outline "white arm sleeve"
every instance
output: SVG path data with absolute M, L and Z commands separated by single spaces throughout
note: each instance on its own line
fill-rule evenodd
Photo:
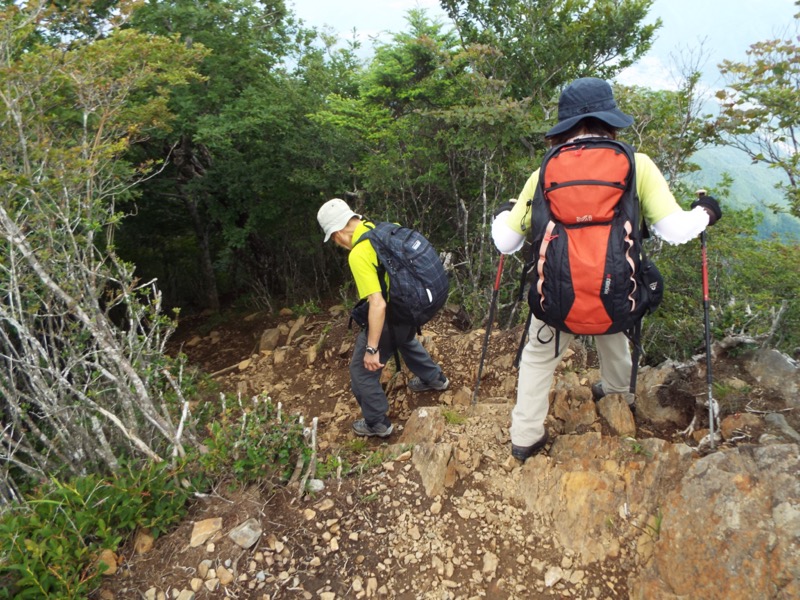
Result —
M 705 230 L 709 222 L 709 215 L 702 207 L 698 206 L 690 211 L 683 210 L 673 213 L 650 225 L 653 233 L 671 244 L 676 245 L 685 243 L 698 236 L 701 232 Z
M 504 211 L 497 215 L 492 224 L 492 237 L 498 251 L 504 254 L 510 254 L 516 252 L 523 246 L 525 237 L 513 230 L 506 224 L 510 211 Z

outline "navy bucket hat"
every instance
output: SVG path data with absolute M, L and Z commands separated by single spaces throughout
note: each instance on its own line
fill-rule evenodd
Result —
M 575 80 L 563 90 L 559 99 L 558 114 L 558 123 L 546 133 L 545 137 L 549 138 L 568 131 L 582 119 L 590 117 L 596 118 L 617 129 L 627 127 L 633 124 L 634 119 L 620 111 L 617 107 L 610 84 L 603 79 L 588 77 Z

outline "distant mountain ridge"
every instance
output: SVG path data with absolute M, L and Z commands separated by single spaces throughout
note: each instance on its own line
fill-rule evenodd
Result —
M 721 183 L 723 174 L 727 173 L 734 179 L 729 196 L 721 199 L 723 207 L 742 208 L 753 206 L 765 216 L 758 229 L 759 237 L 766 238 L 775 235 L 785 241 L 800 241 L 800 219 L 786 214 L 776 214 L 765 206 L 769 204 L 786 205 L 786 201 L 774 186 L 781 181 L 787 181 L 784 174 L 761 163 L 754 164 L 744 152 L 730 147 L 716 146 L 703 149 L 696 153 L 691 160 L 700 167 L 699 171 L 691 174 L 687 179 L 698 187 L 712 187 Z

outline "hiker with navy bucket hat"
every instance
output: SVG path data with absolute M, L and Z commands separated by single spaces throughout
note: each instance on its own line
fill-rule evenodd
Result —
M 511 454 L 522 462 L 543 449 L 550 438 L 544 426 L 549 407 L 549 397 L 555 371 L 575 334 L 568 328 L 557 330 L 534 316 L 527 331 L 527 341 L 519 354 L 519 371 L 516 402 L 511 415 Z M 620 110 L 616 103 L 611 85 L 603 79 L 588 77 L 574 80 L 561 93 L 558 106 L 558 122 L 544 136 L 552 150 L 545 159 L 565 145 L 579 148 L 583 139 L 590 145 L 624 146 L 616 141 L 617 131 L 633 125 L 634 119 Z M 708 195 L 695 202 L 689 210 L 683 210 L 674 198 L 664 177 L 651 158 L 627 147 L 633 163 L 630 170 L 634 180 L 627 185 L 635 186 L 637 218 L 647 223 L 650 232 L 671 244 L 682 244 L 698 236 L 722 216 L 718 201 Z M 497 249 L 504 254 L 514 253 L 522 248 L 527 237 L 543 227 L 538 220 L 542 213 L 534 203 L 548 193 L 543 191 L 546 185 L 541 167 L 532 173 L 523 188 L 514 207 L 497 215 L 492 225 L 492 236 Z M 595 334 L 601 378 L 592 388 L 595 401 L 610 393 L 624 394 L 630 407 L 634 409 L 634 401 L 631 351 L 626 333 Z M 581 222 L 571 226 L 575 231 L 593 224 Z M 591 221 L 591 217 L 582 217 L 583 221 Z M 553 335 L 542 335 L 548 331 Z

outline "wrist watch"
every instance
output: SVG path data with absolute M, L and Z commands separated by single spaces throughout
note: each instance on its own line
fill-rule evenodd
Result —
M 374 355 L 378 354 L 378 349 L 374 347 L 370 346 L 367 346 L 366 348 L 366 352 L 372 355 Z

